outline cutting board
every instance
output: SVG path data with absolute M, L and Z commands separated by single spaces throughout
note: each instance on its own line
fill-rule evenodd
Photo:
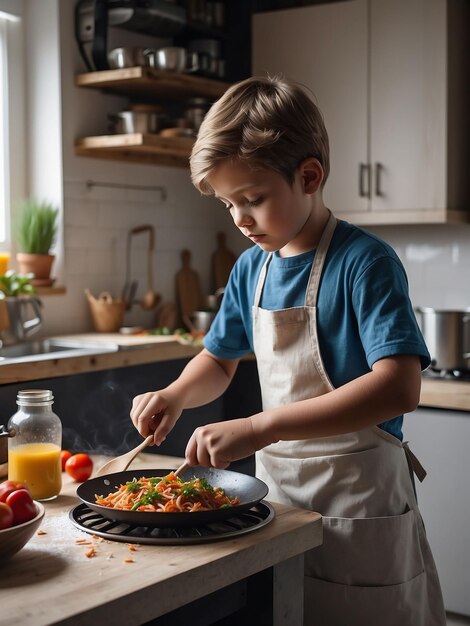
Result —
M 176 290 L 180 314 L 183 322 L 195 311 L 201 308 L 204 302 L 200 284 L 199 274 L 190 266 L 191 260 L 191 254 L 189 250 L 184 250 L 181 252 L 182 268 L 176 273 Z
M 177 341 L 177 335 L 126 335 L 118 333 L 90 333 L 88 334 L 81 334 L 61 336 L 55 336 L 54 339 L 59 340 L 75 341 L 79 342 L 100 344 L 101 343 L 110 343 L 125 347 L 128 346 L 134 346 Z
M 214 292 L 218 289 L 226 286 L 227 284 L 230 273 L 236 260 L 236 255 L 226 247 L 226 234 L 220 231 L 217 235 L 217 242 L 218 246 L 212 257 L 212 263 L 213 285 Z

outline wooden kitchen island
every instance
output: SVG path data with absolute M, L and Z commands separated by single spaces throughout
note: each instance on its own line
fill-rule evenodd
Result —
M 221 623 L 284 626 L 301 626 L 303 609 L 303 553 L 322 543 L 322 522 L 319 514 L 273 503 L 276 518 L 264 527 L 242 536 L 210 543 L 178 546 L 142 545 L 103 540 L 77 529 L 69 519 L 69 510 L 80 502 L 74 493 L 78 484 L 65 477 L 61 494 L 56 500 L 45 504 L 46 514 L 39 531 L 21 551 L 0 567 L 0 625 L 45 626 L 60 624 L 87 626 L 151 624 L 155 626 L 201 626 L 210 624 L 240 611 L 245 611 L 243 622 L 229 621 Z M 179 458 L 143 454 L 133 462 L 131 468 L 176 468 Z M 85 555 L 92 547 L 97 552 L 91 559 Z M 97 468 L 103 459 L 95 459 Z

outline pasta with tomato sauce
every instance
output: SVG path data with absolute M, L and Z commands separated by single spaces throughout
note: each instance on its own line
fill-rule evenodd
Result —
M 161 477 L 142 477 L 120 485 L 119 489 L 105 497 L 95 494 L 96 503 L 106 507 L 123 510 L 149 512 L 194 512 L 228 508 L 239 504 L 239 498 L 229 498 L 221 487 L 212 487 L 205 478 L 195 478 L 189 481 L 184 481 L 173 473 Z

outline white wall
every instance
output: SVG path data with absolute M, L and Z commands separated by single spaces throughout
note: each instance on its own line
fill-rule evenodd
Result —
M 23 15 L 24 4 L 23 0 L 0 0 L 0 10 L 13 15 L 20 17 Z
M 35 26 L 34 40 L 28 42 L 28 57 L 46 58 L 44 47 L 51 58 L 49 68 L 40 68 L 29 73 L 28 87 L 36 95 L 35 110 L 30 112 L 33 162 L 30 189 L 51 197 L 58 177 L 63 187 L 59 201 L 63 211 L 62 232 L 53 273 L 67 289 L 67 295 L 44 297 L 44 322 L 42 334 L 73 333 L 92 329 L 84 289 L 89 288 L 96 297 L 102 291 L 109 291 L 115 297 L 120 295 L 125 279 L 125 257 L 127 231 L 140 224 L 152 224 L 156 230 L 156 252 L 154 258 L 154 287 L 166 302 L 175 300 L 174 277 L 181 266 L 180 255 L 182 249 L 187 248 L 192 252 L 192 265 L 199 272 L 204 293 L 210 293 L 210 259 L 216 248 L 216 233 L 222 230 L 228 234 L 228 246 L 237 253 L 246 246 L 242 236 L 237 233 L 221 203 L 201 197 L 190 182 L 188 169 L 171 168 L 75 157 L 73 145 L 76 138 L 86 135 L 107 134 L 107 113 L 125 108 L 126 99 L 104 95 L 97 91 L 80 89 L 74 86 L 74 75 L 85 70 L 74 39 L 73 11 L 76 0 L 27 0 L 31 26 Z M 146 289 L 145 278 L 147 237 L 142 235 L 133 238 L 132 277 L 139 280 L 139 297 Z M 99 182 L 166 187 L 167 199 L 163 203 L 158 192 L 86 187 L 89 179 Z M 155 325 L 155 312 L 144 312 L 138 305 L 125 316 L 124 324 Z M 50 96 L 56 100 L 51 106 L 51 120 L 55 123 L 51 133 L 40 125 Z M 56 80 L 56 65 L 60 61 L 60 81 Z M 122 30 L 123 44 L 127 43 L 129 34 Z M 118 32 L 116 28 L 113 46 L 119 45 Z M 48 34 L 46 39 L 41 39 L 41 31 Z M 43 17 L 37 14 L 41 9 L 45 11 Z M 64 252 L 60 254 L 62 240 Z M 57 136 L 61 139 L 58 149 Z

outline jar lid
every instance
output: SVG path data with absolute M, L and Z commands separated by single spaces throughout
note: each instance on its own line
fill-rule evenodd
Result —
M 53 402 L 53 394 L 51 390 L 32 389 L 30 390 L 19 390 L 17 395 L 17 399 L 16 403 L 21 406 L 26 406 L 47 404 Z

